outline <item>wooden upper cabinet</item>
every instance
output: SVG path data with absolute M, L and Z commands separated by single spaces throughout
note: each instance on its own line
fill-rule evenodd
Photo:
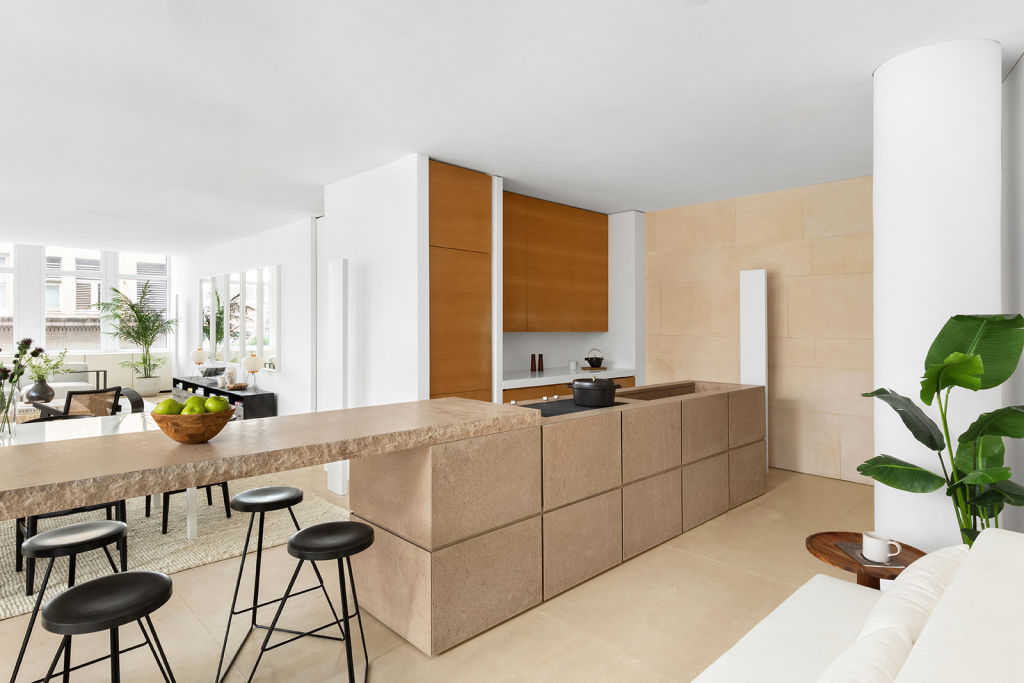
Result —
M 433 247 L 442 247 L 487 253 L 491 252 L 492 226 L 492 181 L 489 175 L 436 161 L 429 160 L 429 244 Z
M 608 231 L 606 215 L 512 193 L 503 193 L 503 251 L 504 274 L 503 279 L 504 331 L 556 332 L 561 331 L 606 331 L 608 327 Z
M 528 329 L 528 308 L 527 277 L 528 239 L 530 220 L 530 198 L 515 193 L 503 192 L 503 330 L 507 332 L 522 332 Z
M 489 254 L 445 248 L 431 247 L 429 251 L 430 309 L 430 393 L 432 397 L 457 394 L 483 396 L 490 401 L 492 356 L 491 349 L 491 260 Z

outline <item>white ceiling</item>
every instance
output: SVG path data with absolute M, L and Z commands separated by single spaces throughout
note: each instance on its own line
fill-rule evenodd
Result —
M 506 188 L 602 211 L 649 210 L 866 174 L 871 170 L 871 71 L 882 61 L 915 47 L 961 37 L 988 37 L 1004 43 L 1007 68 L 1024 47 L 1024 2 L 1017 0 L 719 0 L 693 7 L 685 0 L 387 1 L 146 0 L 25 2 L 4 0 L 0 22 L 0 240 L 180 250 L 255 232 L 321 212 L 321 186 L 414 151 L 506 177 Z

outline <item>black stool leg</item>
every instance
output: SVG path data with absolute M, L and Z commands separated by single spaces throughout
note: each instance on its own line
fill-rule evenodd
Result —
M 18 674 L 20 669 L 34 625 L 36 619 L 38 615 L 45 590 L 47 586 L 55 560 L 54 558 L 50 558 L 44 574 L 42 586 L 38 594 L 30 619 L 14 668 L 11 679 L 11 683 L 15 683 Z
M 257 606 L 259 602 L 259 591 L 261 571 L 262 548 L 264 539 L 264 524 L 265 512 L 260 511 L 259 514 L 259 521 L 256 551 L 255 572 L 255 577 L 252 606 L 251 625 L 255 628 L 257 620 Z
M 161 645 L 160 645 L 158 637 L 149 615 L 146 615 L 145 618 L 148 625 L 148 631 L 141 619 L 136 621 L 144 638 L 145 643 L 149 648 L 160 671 L 165 683 L 176 683 L 168 661 Z M 154 649 L 154 641 L 157 645 Z
M 21 572 L 23 568 L 23 557 L 21 553 L 21 546 L 25 539 L 24 535 L 23 526 L 25 522 L 25 518 L 19 518 L 15 520 L 16 542 L 16 546 L 15 550 L 16 560 L 16 572 Z
M 128 536 L 126 532 L 123 538 L 119 541 L 118 546 L 120 553 L 120 563 L 122 572 L 127 571 L 128 557 Z M 117 505 L 119 521 L 127 524 L 127 505 L 125 500 L 121 500 Z
M 26 595 L 32 595 L 34 590 L 35 576 L 35 567 L 36 563 L 35 558 L 29 557 L 25 559 L 26 585 Z M 30 538 L 37 534 L 37 518 L 33 516 L 26 517 L 26 528 L 25 537 Z
M 145 495 L 145 517 L 148 518 L 151 516 L 151 509 L 152 495 Z
M 356 588 L 352 571 L 351 560 L 351 556 L 345 558 L 346 560 L 348 574 L 352 592 L 352 596 L 359 627 L 364 653 L 364 658 L 366 666 L 364 677 L 364 681 L 368 673 L 368 654 L 363 626 L 361 619 L 361 613 L 356 592 Z
M 119 657 L 120 653 L 118 628 L 110 628 L 110 651 L 111 673 L 111 683 L 120 683 L 120 666 Z
M 221 488 L 226 518 L 231 518 L 231 513 L 229 493 L 228 486 L 227 482 L 222 482 L 220 485 Z
M 341 594 L 342 618 L 344 623 L 345 639 L 345 645 L 349 683 L 355 683 L 354 667 L 351 643 L 351 634 L 347 596 L 347 591 L 345 583 L 344 566 L 343 558 L 338 558 L 338 570 Z
M 161 534 L 167 534 L 168 522 L 170 493 L 166 492 L 162 494 L 162 521 Z
M 215 682 L 218 683 L 221 681 L 221 676 L 230 630 L 237 604 L 238 595 L 243 574 L 245 562 L 252 534 L 253 527 L 257 513 L 252 513 L 241 557 L 240 565 L 238 573 L 227 624 Z M 234 657 L 227 667 L 229 668 L 234 661 Z
M 71 636 L 65 635 L 62 640 L 60 645 L 53 659 L 45 677 L 42 683 L 48 683 L 51 679 L 65 647 L 69 646 L 70 642 Z
M 304 561 L 299 559 L 295 570 L 291 578 L 270 626 L 267 631 L 267 634 L 263 642 L 258 656 L 248 679 L 248 683 L 251 683 L 263 655 L 267 648 L 270 638 L 274 632 L 287 600 L 298 576 Z M 351 660 L 350 662 L 350 675 L 351 673 Z
M 204 486 L 205 487 L 208 506 L 212 506 L 213 501 L 212 500 L 212 494 L 211 485 Z

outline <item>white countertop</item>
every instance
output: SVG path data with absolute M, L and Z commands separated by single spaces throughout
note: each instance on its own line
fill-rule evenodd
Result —
M 587 371 L 581 370 L 571 374 L 566 366 L 559 366 L 555 368 L 548 368 L 541 372 L 532 372 L 528 370 L 507 371 L 503 373 L 502 389 L 520 388 L 561 383 L 567 383 L 576 378 L 587 377 L 612 378 L 635 376 L 635 369 L 614 367 L 603 371 Z

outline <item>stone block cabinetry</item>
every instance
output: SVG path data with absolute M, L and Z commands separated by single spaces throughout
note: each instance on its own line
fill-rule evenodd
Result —
M 351 505 L 354 517 L 373 525 L 378 539 L 370 549 L 352 558 L 360 584 L 360 602 L 367 610 L 428 655 L 437 654 L 608 569 L 760 495 L 765 490 L 765 388 L 730 384 L 682 382 L 620 391 L 623 405 L 544 419 L 540 425 L 351 462 Z

